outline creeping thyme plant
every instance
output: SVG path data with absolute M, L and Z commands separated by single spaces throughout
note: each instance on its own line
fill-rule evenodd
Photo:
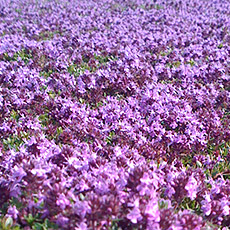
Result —
M 229 229 L 230 221 L 230 5 L 228 0 L 209 1 L 205 0 L 99 0 L 0 0 L 0 229 L 27 229 L 46 230 L 50 229 L 107 230 L 145 229 L 150 230 L 170 230 Z

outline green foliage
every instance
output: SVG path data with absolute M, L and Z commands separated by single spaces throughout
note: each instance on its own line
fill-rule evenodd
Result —
M 158 206 L 160 210 L 163 209 L 167 209 L 168 207 L 168 202 L 164 201 L 165 200 L 162 200 L 158 201 Z
M 62 127 L 57 127 L 55 134 L 53 138 L 57 143 L 58 141 L 58 140 L 60 136 L 63 132 L 63 131 Z
M 219 49 L 223 48 L 223 44 L 221 43 L 216 47 Z
M 224 114 L 221 120 L 223 122 L 228 125 L 229 125 L 228 121 L 228 117 L 230 117 L 230 111 L 229 110 L 224 108 L 223 110 Z M 230 91 L 230 86 L 229 89 L 228 91 Z
M 190 60 L 185 64 L 188 64 L 192 67 L 196 65 L 196 62 L 192 59 Z
M 192 165 L 193 155 L 191 154 L 185 154 L 180 157 L 182 157 L 181 161 L 183 165 L 183 166 L 187 168 L 192 166 L 193 164 Z
M 19 51 L 14 53 L 13 56 L 10 56 L 6 51 L 3 55 L 3 56 L 2 60 L 5 61 L 19 61 L 20 58 L 25 64 L 28 64 L 31 59 L 33 58 L 32 53 L 32 51 L 27 49 L 22 49 Z
M 23 139 L 28 139 L 29 135 L 28 133 L 21 131 L 18 135 L 14 134 L 15 135 L 10 135 L 7 139 L 3 139 L 3 142 L 4 150 L 15 149 L 13 150 L 19 151 L 20 146 L 21 146 L 25 143 Z
M 59 136 L 62 132 L 63 134 L 63 130 L 62 127 L 57 127 L 56 135 Z
M 29 60 L 33 58 L 32 53 L 32 51 L 24 49 L 23 49 L 17 53 L 18 57 L 22 57 L 20 58 L 26 63 L 24 64 L 28 64 Z
M 22 13 L 22 9 L 16 8 L 15 11 L 16 13 L 21 14 Z
M 160 51 L 159 55 L 165 57 L 165 56 L 169 56 L 173 51 L 173 47 L 167 47 L 169 48 L 165 51 Z
M 115 219 L 111 221 L 111 225 L 109 229 L 110 230 L 123 230 L 118 226 L 118 222 L 121 220 L 119 219 Z
M 23 205 L 16 197 L 12 197 L 9 202 L 10 205 L 13 206 L 14 206 L 18 209 L 22 208 L 23 206 Z
M 174 68 L 176 68 L 180 67 L 181 63 L 180 61 L 174 61 L 176 62 L 167 63 L 166 66 L 170 68 L 176 67 Z
M 54 229 L 58 229 L 58 226 L 55 224 L 51 222 L 47 219 L 43 220 L 40 218 L 40 214 L 36 214 L 34 217 L 32 214 L 27 214 L 29 215 L 25 216 L 24 217 L 27 223 L 31 228 L 31 229 L 38 230 L 45 230 Z
M 191 210 L 189 211 L 194 212 L 199 215 L 200 213 L 201 215 L 201 206 L 196 200 L 192 200 L 188 197 L 185 197 L 182 201 L 179 206 L 179 209 L 184 210 Z
M 55 99 L 56 95 L 56 94 L 53 90 L 49 90 L 48 93 L 49 97 L 53 99 Z
M 117 3 L 113 4 L 112 4 L 110 8 L 112 9 L 110 10 L 120 10 L 118 11 L 123 12 L 127 10 L 127 7 L 125 7 Z
M 215 164 L 213 168 L 210 173 L 213 178 L 217 178 L 219 176 L 223 176 L 225 180 L 226 179 L 230 179 L 230 163 L 229 161 L 225 161 L 223 160 Z
M 219 176 L 223 176 L 224 179 L 230 179 L 230 161 L 228 157 L 230 150 L 230 142 L 224 142 L 217 146 L 216 147 L 215 143 L 209 143 L 208 145 L 207 152 L 210 157 L 210 159 L 216 162 L 216 164 L 210 169 L 205 170 L 205 173 L 207 177 L 211 177 L 215 179 L 219 177 Z M 217 157 L 221 157 L 220 158 L 217 162 Z M 210 140 L 210 142 L 214 141 L 215 140 Z
M 55 35 L 60 35 L 61 37 L 62 33 L 59 31 L 43 31 L 39 33 L 38 38 L 39 36 L 39 41 L 42 41 L 49 40 L 53 39 Z
M 28 214 L 28 216 L 24 216 L 24 218 L 30 227 L 32 227 L 34 222 L 38 219 L 39 215 L 38 217 L 38 214 L 34 216 L 32 214 Z
M 10 114 L 11 119 L 12 119 L 18 122 L 18 121 L 20 117 L 19 113 L 17 112 L 18 111 L 12 110 Z
M 49 124 L 49 117 L 48 113 L 43 113 L 45 114 L 41 114 L 38 118 L 38 119 L 41 123 L 42 126 L 45 127 Z
M 145 10 L 149 10 L 153 9 L 160 10 L 165 8 L 161 5 L 159 4 L 150 5 L 152 4 L 141 4 L 139 7 Z
M 85 104 L 87 108 L 94 109 L 100 108 L 100 107 L 104 105 L 104 102 L 102 101 L 100 101 L 96 103 L 91 102 L 91 103 L 86 100 L 83 98 L 79 98 L 79 102 L 82 104 Z
M 105 64 L 111 61 L 115 61 L 118 60 L 115 56 L 111 55 L 107 56 L 97 55 L 95 53 L 94 57 L 96 61 L 97 60 L 99 63 L 100 64 Z
M 108 134 L 110 135 L 106 138 L 106 141 L 108 145 L 112 145 L 113 139 L 115 135 L 115 133 L 116 132 L 112 131 Z
M 73 76 L 78 77 L 83 74 L 84 74 L 85 71 L 88 70 L 91 72 L 94 72 L 95 70 L 95 69 L 90 67 L 88 64 L 83 62 L 80 66 L 75 64 L 73 64 L 69 65 L 67 69 L 69 70 L 67 71 L 71 74 L 69 75 L 75 75 Z
M 80 98 L 79 97 L 79 101 L 81 104 L 85 104 L 86 101 L 84 100 L 86 99 Z
M 164 7 L 158 4 L 155 4 L 154 7 L 154 9 L 158 10 L 163 9 L 164 9 Z
M 35 222 L 32 227 L 32 229 L 37 230 L 45 230 L 54 229 L 58 229 L 58 226 L 55 224 L 51 222 L 47 219 L 45 219 L 43 223 L 41 223 Z
M 228 142 L 224 143 L 226 142 L 224 142 L 220 145 L 219 146 L 220 155 L 223 157 L 227 157 L 228 153 L 229 155 L 230 149 L 230 141 Z
M 50 69 L 47 71 L 41 71 L 39 75 L 41 76 L 39 77 L 43 76 L 45 79 L 49 79 L 47 78 L 50 77 L 53 72 L 54 74 L 54 71 Z
M 6 216 L 7 208 L 8 210 L 9 205 L 14 206 L 16 206 L 17 209 L 20 213 L 21 208 L 23 208 L 23 204 L 17 199 L 18 198 L 12 197 L 9 202 L 5 203 L 4 206 L 1 207 L 1 213 L 3 213 L 5 215 L 0 217 L 0 229 L 3 230 L 18 230 L 22 229 L 19 225 L 14 223 L 13 219 L 10 217 Z M 41 213 L 38 212 L 38 213 L 34 215 L 30 214 L 24 216 L 24 218 L 30 228 L 30 229 L 39 230 L 45 230 L 58 229 L 58 226 L 54 223 L 50 221 L 47 219 L 42 219 L 41 217 Z M 38 201 L 36 197 L 34 197 L 34 198 L 35 203 L 39 202 Z M 45 203 L 41 203 L 40 207 L 41 209 L 41 211 L 44 204 Z
M 3 216 L 5 217 L 1 218 L 0 219 L 0 229 L 3 230 L 20 230 L 20 227 L 17 225 L 15 225 L 13 220 L 12 217 Z
M 45 92 L 48 87 L 49 86 L 43 85 L 41 87 L 40 85 L 40 90 L 41 92 Z
M 96 71 L 96 70 L 107 63 L 111 61 L 115 61 L 118 60 L 115 56 L 111 55 L 107 56 L 99 55 L 94 54 L 94 59 L 99 63 L 95 66 L 91 66 L 89 63 L 89 58 L 83 57 L 83 60 L 81 64 L 80 65 L 74 64 L 70 64 L 67 68 L 68 71 L 70 75 L 75 75 L 73 76 L 78 77 L 83 74 L 84 74 L 87 69 L 90 73 L 92 73 Z

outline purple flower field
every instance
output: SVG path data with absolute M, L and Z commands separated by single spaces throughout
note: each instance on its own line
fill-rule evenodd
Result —
M 0 229 L 5 230 L 33 229 L 38 230 L 58 229 L 69 230 L 205 230 L 219 229 L 228 230 L 230 225 L 230 0 L 53 0 L 0 0 Z

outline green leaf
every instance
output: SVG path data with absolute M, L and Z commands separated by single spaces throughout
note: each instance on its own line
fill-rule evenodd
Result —
M 5 222 L 5 227 L 7 228 L 12 227 L 13 223 L 13 219 L 10 217 L 8 217 Z
M 50 97 L 50 98 L 54 99 L 56 97 L 56 93 L 54 91 L 50 90 L 48 93 L 48 94 Z
M 221 43 L 217 46 L 219 49 L 223 48 L 223 44 Z
M 202 163 L 200 161 L 196 161 L 196 163 L 197 167 L 202 168 Z
M 20 209 L 22 207 L 22 203 L 17 199 L 18 198 L 12 197 L 9 203 L 10 203 L 11 206 L 16 206 L 17 209 Z
M 109 135 L 106 139 L 107 144 L 110 145 L 112 144 L 113 137 L 115 136 L 115 132 L 113 131 L 112 130 L 109 134 Z
M 163 209 L 167 209 L 168 207 L 168 202 L 167 202 L 163 200 L 159 201 L 158 202 L 158 206 L 160 210 Z
M 63 133 L 63 131 L 62 127 L 58 127 L 57 130 L 57 135 L 61 135 L 59 134 Z
M 48 113 L 44 113 L 46 114 L 41 114 L 38 118 L 38 119 L 41 123 L 43 127 L 48 125 L 49 121 L 49 117 Z
M 32 229 L 37 230 L 46 230 L 47 228 L 42 225 L 44 224 L 38 223 L 34 223 Z
M 25 219 L 30 226 L 32 226 L 34 221 L 35 221 L 35 216 L 34 218 L 32 214 L 27 215 L 29 216 L 24 216 Z

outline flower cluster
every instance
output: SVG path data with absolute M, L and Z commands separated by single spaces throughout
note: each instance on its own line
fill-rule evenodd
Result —
M 204 0 L 183 1 L 175 0 L 104 0 L 98 1 L 68 0 L 0 0 L 0 185 L 0 229 L 149 229 L 209 229 L 226 228 L 230 226 L 230 95 L 230 6 L 227 0 L 208 1 Z

